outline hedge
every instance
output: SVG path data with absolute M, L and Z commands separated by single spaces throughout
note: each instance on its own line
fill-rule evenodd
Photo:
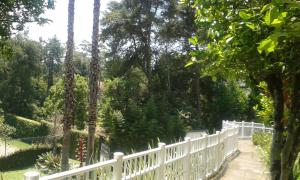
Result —
M 35 147 L 27 149 L 20 150 L 13 153 L 7 156 L 0 157 L 0 171 L 5 171 L 14 170 L 16 169 L 28 167 L 34 165 L 38 156 L 42 154 L 43 153 L 51 151 L 53 149 L 49 146 L 37 146 L 39 147 Z
M 18 116 L 9 114 L 5 114 L 5 123 L 6 123 L 16 128 L 16 134 L 12 137 L 15 138 L 36 137 L 49 135 L 50 130 L 53 128 L 53 124 L 44 120 L 38 121 L 33 120 Z M 83 136 L 86 142 L 87 142 L 88 134 L 86 131 L 71 129 L 71 133 L 70 154 L 70 158 L 75 159 L 77 158 L 75 157 L 78 140 L 80 136 Z M 95 151 L 97 155 L 100 154 L 96 151 L 99 151 L 100 144 L 99 142 L 99 138 L 95 136 Z M 99 159 L 98 155 L 96 158 Z
M 16 128 L 16 133 L 11 137 L 16 138 L 34 137 L 43 136 L 47 136 L 49 133 L 49 128 L 47 124 L 43 122 L 39 122 L 25 118 L 22 117 L 9 114 L 5 114 L 5 123 Z

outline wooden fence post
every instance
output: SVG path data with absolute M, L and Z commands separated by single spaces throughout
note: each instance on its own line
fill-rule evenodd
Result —
M 158 160 L 159 166 L 157 175 L 156 179 L 160 179 L 164 180 L 165 178 L 165 148 L 166 144 L 164 143 L 158 143 L 159 150 L 158 155 Z
M 117 160 L 117 161 L 114 166 L 113 175 L 113 180 L 120 180 L 122 179 L 123 163 L 123 158 L 124 154 L 121 152 L 115 152 L 114 155 L 114 159 Z
M 191 138 L 189 137 L 185 137 L 185 142 L 186 142 L 184 146 L 184 152 L 185 150 L 184 155 L 185 153 L 183 172 L 184 170 L 184 178 L 185 180 L 189 180 L 190 178 L 190 164 L 191 160 L 190 160 L 191 144 Z
M 39 180 L 40 175 L 39 172 L 26 172 L 24 175 L 24 180 Z

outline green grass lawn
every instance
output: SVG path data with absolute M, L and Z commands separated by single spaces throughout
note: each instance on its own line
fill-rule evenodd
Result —
M 12 171 L 2 172 L 0 176 L 0 180 L 2 180 L 3 178 L 3 180 L 20 180 L 24 179 L 24 173 L 28 172 L 29 171 L 36 171 L 35 167 L 33 165 L 32 167 L 20 169 Z M 2 179 L 1 176 L 2 174 Z
M 31 166 L 31 167 L 19 169 L 5 172 L 0 172 L 0 180 L 23 180 L 24 178 L 24 174 L 29 171 L 39 171 L 34 167 L 36 166 Z M 72 166 L 76 166 L 77 169 L 78 167 L 79 161 L 71 159 L 69 159 L 71 167 Z M 42 176 L 46 174 L 41 174 L 41 176 Z
M 9 146 L 16 147 L 14 148 L 21 149 L 26 149 L 32 147 L 32 145 L 26 143 L 18 140 L 8 140 L 7 142 Z

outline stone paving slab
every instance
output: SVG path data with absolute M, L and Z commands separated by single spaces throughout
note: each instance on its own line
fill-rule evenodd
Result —
M 237 157 L 230 162 L 229 163 L 224 174 L 220 179 L 223 180 L 270 180 L 268 170 L 263 163 L 259 157 L 257 150 L 254 145 L 253 145 L 251 140 L 239 140 L 238 144 L 238 148 L 240 152 L 240 153 Z

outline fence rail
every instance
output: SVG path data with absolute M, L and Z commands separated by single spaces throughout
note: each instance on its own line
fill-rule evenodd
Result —
M 167 180 L 171 179 L 182 180 L 193 180 L 206 179 L 217 172 L 227 158 L 237 151 L 237 146 L 238 138 L 250 138 L 255 131 L 272 131 L 272 128 L 268 128 L 259 123 L 235 122 L 223 121 L 222 126 L 222 130 L 210 135 L 205 135 L 201 137 L 191 139 L 190 137 L 186 137 L 184 141 L 168 145 L 164 143 L 159 143 L 157 148 L 125 156 L 120 152 L 114 153 L 114 159 L 107 161 L 56 174 L 40 178 L 38 173 L 29 172 L 24 174 L 25 180 L 45 180 L 74 179 L 125 180 L 163 179 Z

